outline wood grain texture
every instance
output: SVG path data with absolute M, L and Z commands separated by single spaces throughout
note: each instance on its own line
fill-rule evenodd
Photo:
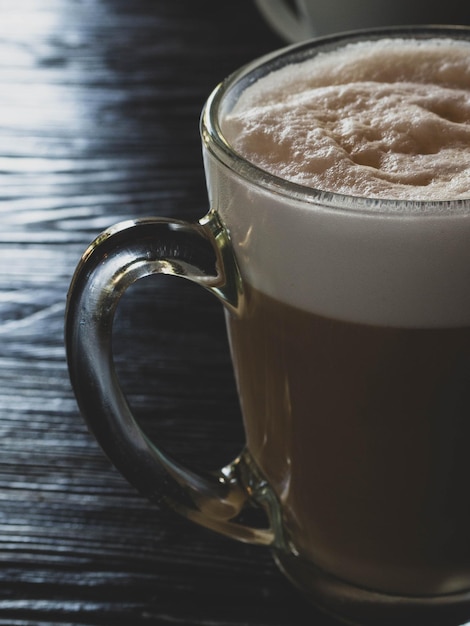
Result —
M 250 1 L 188 0 L 0 0 L 0 615 L 0 626 L 81 625 L 301 626 L 331 623 L 305 604 L 277 571 L 267 551 L 236 543 L 199 528 L 140 497 L 111 466 L 83 424 L 70 387 L 63 348 L 63 320 L 67 288 L 76 263 L 89 241 L 108 225 L 130 217 L 157 215 L 195 220 L 207 211 L 198 128 L 200 111 L 209 92 L 224 76 L 254 57 L 283 44 L 268 28 Z M 120 375 L 137 414 L 172 453 L 195 466 L 217 467 L 238 453 L 243 440 L 221 309 L 215 300 L 190 284 L 167 279 L 143 281 L 125 296 L 116 322 L 116 354 Z

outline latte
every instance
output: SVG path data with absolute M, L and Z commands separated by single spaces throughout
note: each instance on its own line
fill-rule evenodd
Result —
M 350 44 L 291 63 L 251 82 L 219 121 L 226 140 L 244 159 L 281 180 L 258 186 L 205 156 L 210 190 L 217 188 L 218 209 L 228 228 L 243 278 L 246 308 L 240 316 L 227 315 L 229 334 L 250 453 L 279 498 L 289 540 L 295 553 L 339 578 L 365 588 L 406 595 L 446 594 L 470 588 L 470 506 L 464 496 L 470 471 L 465 449 L 470 433 L 470 71 L 470 43 L 446 39 L 391 39 Z M 305 187 L 320 191 L 304 201 Z M 285 181 L 303 185 L 284 191 Z

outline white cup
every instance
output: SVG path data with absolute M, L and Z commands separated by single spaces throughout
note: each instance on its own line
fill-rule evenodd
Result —
M 266 20 L 275 31 L 288 42 L 296 42 L 330 33 L 379 26 L 387 26 L 417 24 L 470 24 L 470 9 L 464 0 L 447 0 L 443 2 L 429 2 L 424 5 L 420 2 L 403 0 L 255 0 L 256 5 Z

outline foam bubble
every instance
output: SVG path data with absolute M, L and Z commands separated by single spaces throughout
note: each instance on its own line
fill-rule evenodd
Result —
M 287 66 L 261 79 L 245 90 L 231 112 L 223 120 L 223 132 L 235 149 L 246 158 L 269 172 L 295 182 L 322 190 L 367 197 L 420 200 L 470 199 L 470 43 L 447 40 L 387 40 L 355 43 L 330 53 L 323 53 L 301 64 Z
M 211 200 L 228 228 L 244 279 L 265 294 L 310 312 L 353 322 L 404 327 L 452 327 L 470 325 L 470 202 L 442 204 L 443 212 L 419 211 L 430 206 L 416 203 L 416 211 L 410 211 L 410 203 L 392 202 L 395 211 L 382 210 L 391 203 L 379 198 L 426 199 L 470 198 L 470 43 L 436 40 L 392 40 L 355 44 L 318 56 L 297 66 L 291 65 L 265 77 L 246 90 L 221 124 L 224 133 L 233 145 L 249 159 L 288 179 L 316 186 L 320 177 L 332 191 L 377 197 L 366 204 L 351 198 L 351 208 L 344 210 L 320 199 L 312 204 L 256 186 L 218 162 L 207 150 L 205 155 Z

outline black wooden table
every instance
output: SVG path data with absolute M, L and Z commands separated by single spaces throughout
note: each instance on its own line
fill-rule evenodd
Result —
M 69 382 L 63 343 L 63 321 L 66 293 L 73 270 L 85 246 L 108 225 L 126 218 L 159 215 L 197 221 L 207 210 L 198 128 L 199 114 L 208 93 L 223 77 L 247 61 L 284 44 L 267 26 L 250 0 L 226 2 L 214 0 L 0 0 L 0 625 L 92 625 L 291 626 L 331 624 L 306 604 L 275 569 L 268 551 L 222 538 L 144 500 L 112 467 L 82 422 Z M 116 357 L 123 383 L 139 418 L 159 437 L 165 448 L 189 464 L 216 469 L 239 453 L 243 437 L 220 305 L 206 293 L 183 280 L 150 279 L 131 289 L 121 305 L 116 326 Z

